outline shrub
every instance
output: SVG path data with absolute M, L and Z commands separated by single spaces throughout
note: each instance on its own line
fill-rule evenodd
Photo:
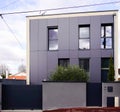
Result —
M 56 70 L 56 71 L 51 74 L 49 78 L 50 81 L 75 81 L 79 82 L 77 81 L 82 82 L 87 82 L 88 80 L 88 74 L 85 72 L 86 71 L 80 68 L 78 67 L 80 66 L 71 66 L 65 67 L 59 66 Z

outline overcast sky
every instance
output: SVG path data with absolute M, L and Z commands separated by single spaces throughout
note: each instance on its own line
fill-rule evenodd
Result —
M 18 14 L 8 15 L 2 15 L 3 18 L 0 18 L 0 64 L 4 64 L 8 66 L 12 74 L 13 73 L 17 73 L 18 67 L 18 66 L 22 64 L 26 64 L 26 16 L 35 14 L 40 15 L 38 14 L 43 13 L 45 12 L 39 12 L 35 13 Z M 93 4 L 96 4 L 110 2 L 118 1 L 120 0 L 0 0 L 0 13 L 2 14 L 6 13 L 20 11 L 39 10 L 55 8 L 67 7 L 78 6 Z M 120 4 L 120 2 L 118 3 L 112 4 L 100 5 L 88 7 L 84 7 L 73 9 L 62 10 L 54 11 L 48 11 L 44 13 L 46 14 L 51 13 L 73 12 L 90 11 L 109 10 L 119 10 Z

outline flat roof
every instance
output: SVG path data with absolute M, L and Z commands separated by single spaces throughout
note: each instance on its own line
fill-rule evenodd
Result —
M 43 19 L 56 18 L 72 17 L 83 16 L 91 16 L 104 15 L 116 15 L 116 12 L 117 14 L 119 10 L 106 10 L 102 11 L 92 11 L 78 12 L 66 13 L 52 14 L 40 15 L 36 15 L 26 16 L 26 18 L 33 19 Z

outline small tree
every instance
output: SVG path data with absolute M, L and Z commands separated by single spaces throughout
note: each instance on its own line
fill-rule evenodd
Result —
M 49 78 L 50 81 L 72 81 L 87 82 L 88 80 L 88 74 L 85 72 L 86 71 L 80 68 L 78 67 L 80 66 L 71 66 L 65 67 L 59 66 L 56 70 L 56 71 L 51 74 Z
M 4 64 L 1 64 L 0 67 L 0 74 L 3 79 L 6 78 L 6 73 L 7 71 L 9 76 L 10 72 L 8 66 Z
M 22 64 L 22 66 L 21 64 L 18 68 L 18 72 L 26 72 L 26 66 Z
M 115 74 L 114 69 L 114 65 L 113 58 L 111 56 L 109 63 L 109 68 L 108 77 L 108 81 L 114 81 L 115 80 L 114 75 Z

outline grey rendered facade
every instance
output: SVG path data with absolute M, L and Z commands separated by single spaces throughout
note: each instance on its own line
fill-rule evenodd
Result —
M 81 13 L 65 14 L 55 15 L 35 16 L 27 17 L 27 25 L 28 49 L 28 53 L 27 57 L 28 61 L 27 65 L 29 65 L 27 70 L 29 75 L 28 74 L 27 83 L 30 84 L 41 84 L 42 80 L 46 80 L 50 73 L 55 70 L 58 65 L 58 60 L 61 59 L 69 59 L 70 66 L 71 65 L 79 65 L 79 59 L 89 59 L 89 73 L 90 77 L 89 82 L 101 82 L 102 73 L 101 72 L 102 70 L 101 65 L 102 61 L 100 61 L 104 58 L 110 58 L 111 55 L 114 59 L 115 69 L 115 74 L 117 79 L 118 58 L 118 34 L 117 36 L 118 30 L 117 26 L 118 18 L 118 11 L 106 11 L 104 12 L 89 12 Z M 101 46 L 101 26 L 103 25 L 112 25 L 112 39 L 111 46 L 109 49 L 103 48 Z M 87 26 L 85 25 L 89 26 L 89 48 L 87 49 L 80 49 L 79 36 L 80 35 L 79 30 L 80 26 Z M 48 38 L 49 34 L 48 29 L 50 28 L 54 28 L 54 27 L 58 29 L 58 49 L 56 50 L 49 50 L 49 43 Z

